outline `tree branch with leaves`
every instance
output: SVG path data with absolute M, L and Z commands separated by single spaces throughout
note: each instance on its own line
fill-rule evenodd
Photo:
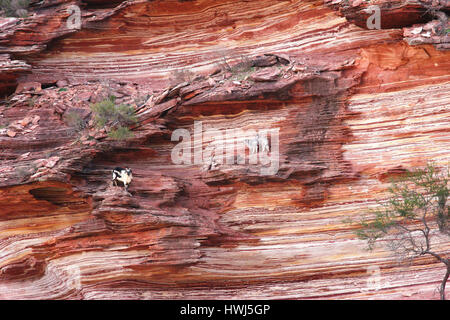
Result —
M 389 189 L 389 197 L 387 201 L 381 204 L 379 209 L 375 210 L 373 218 L 360 221 L 360 228 L 355 232 L 359 238 L 367 241 L 369 249 L 372 250 L 376 242 L 382 239 L 386 243 L 388 248 L 401 257 L 411 259 L 421 256 L 430 255 L 445 265 L 446 273 L 439 287 L 440 298 L 445 300 L 445 291 L 446 283 L 450 275 L 450 261 L 447 253 L 438 253 L 432 249 L 432 237 L 450 237 L 450 227 L 449 223 L 450 209 L 448 205 L 450 173 L 448 169 L 444 172 L 430 162 L 424 169 L 416 169 L 393 181 Z

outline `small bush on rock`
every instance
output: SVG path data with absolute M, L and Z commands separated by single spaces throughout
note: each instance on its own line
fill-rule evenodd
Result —
M 6 16 L 9 17 L 25 17 L 28 15 L 28 11 L 26 10 L 29 6 L 30 2 L 29 0 L 0 0 L 0 11 L 1 9 L 0 15 Z
M 102 101 L 91 105 L 91 109 L 94 115 L 94 120 L 98 128 L 106 127 L 109 136 L 114 139 L 124 139 L 132 136 L 132 132 L 130 131 L 129 126 L 137 122 L 137 118 L 134 111 L 133 107 L 123 104 L 116 104 L 115 98 L 114 96 L 110 96 Z

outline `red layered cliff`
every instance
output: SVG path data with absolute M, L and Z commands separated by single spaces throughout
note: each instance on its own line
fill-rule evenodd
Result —
M 449 162 L 450 94 L 450 59 L 447 15 L 450 7 L 448 1 L 256 1 L 164 0 L 158 1 L 56 1 L 32 2 L 26 18 L 0 18 L 0 90 L 7 95 L 0 108 L 0 298 L 7 299 L 180 299 L 299 299 L 314 298 L 337 299 L 426 299 L 439 297 L 436 290 L 445 270 L 432 258 L 418 258 L 406 266 L 382 246 L 369 253 L 345 219 L 359 219 L 386 197 L 389 177 L 432 160 L 441 167 Z M 254 130 L 279 129 L 279 167 L 275 174 L 261 175 L 262 164 L 215 164 L 210 157 L 200 164 L 174 165 L 171 152 L 178 143 L 170 140 L 175 129 L 187 129 L 194 139 L 195 123 L 201 121 L 203 128 L 221 132 L 232 129 Z M 119 102 L 133 106 L 139 121 L 131 126 L 133 137 L 116 141 L 94 125 L 90 106 L 113 94 Z M 128 192 L 111 184 L 111 171 L 115 166 L 131 167 L 134 177 Z M 376 3 L 381 9 L 381 29 L 367 29 L 367 7 Z M 82 9 L 79 29 L 68 23 L 71 4 Z M 82 128 L 75 127 L 66 118 L 75 111 L 87 122 Z M 436 251 L 447 255 L 450 249 L 447 239 L 436 239 Z M 369 285 L 373 268 L 379 272 L 379 287 Z M 200 147 L 207 147 L 209 140 L 203 139 Z

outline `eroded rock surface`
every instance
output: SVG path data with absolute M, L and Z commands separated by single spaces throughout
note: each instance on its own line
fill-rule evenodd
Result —
M 381 2 L 390 22 L 379 30 L 364 29 L 365 16 L 358 13 L 369 3 L 358 1 L 185 1 L 161 1 L 93 2 L 57 1 L 30 9 L 30 16 L 2 29 L 0 75 L 4 92 L 15 91 L 0 107 L 0 298 L 171 299 L 286 299 L 320 298 L 383 299 L 437 298 L 436 288 L 444 273 L 439 263 L 429 258 L 414 259 L 413 268 L 401 264 L 383 247 L 367 253 L 365 243 L 357 239 L 345 218 L 359 219 L 386 197 L 390 177 L 431 160 L 442 166 L 449 162 L 450 94 L 450 61 L 445 38 L 422 2 Z M 175 165 L 170 156 L 178 141 L 170 141 L 175 129 L 186 129 L 194 136 L 196 120 L 220 133 L 230 129 L 279 129 L 279 164 L 276 175 L 261 175 L 262 164 L 215 163 L 212 156 L 201 164 Z M 134 108 L 139 121 L 131 126 L 133 137 L 119 141 L 109 138 L 105 129 L 95 127 L 90 106 L 110 95 Z M 128 192 L 111 184 L 111 169 L 119 165 L 132 167 L 134 178 Z M 67 28 L 67 6 L 73 4 L 81 6 L 82 22 L 80 31 Z M 380 268 L 380 287 L 372 289 L 367 283 L 373 266 Z M 449 252 L 450 244 L 441 238 L 434 243 L 437 252 Z M 431 3 L 439 13 L 448 13 L 448 3 Z M 409 39 L 429 31 L 433 42 Z M 68 120 L 75 112 L 83 122 L 81 127 Z M 205 149 L 210 141 L 204 138 L 200 146 Z

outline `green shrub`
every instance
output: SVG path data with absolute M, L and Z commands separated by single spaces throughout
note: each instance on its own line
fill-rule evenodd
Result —
M 19 181 L 23 181 L 25 180 L 34 173 L 36 169 L 35 167 L 33 168 L 25 166 L 15 167 L 15 173 Z
M 220 69 L 224 72 L 228 72 L 232 75 L 231 79 L 240 81 L 245 80 L 250 74 L 256 70 L 256 67 L 254 67 L 253 62 L 249 57 L 242 55 L 236 64 L 230 65 L 226 57 L 224 56 L 222 57 L 222 61 L 219 65 Z
M 78 112 L 74 111 L 69 111 L 64 114 L 64 120 L 66 124 L 72 127 L 76 130 L 79 131 L 84 130 L 87 126 L 87 121 L 83 119 L 81 115 Z
M 27 99 L 26 102 L 29 107 L 33 107 L 37 99 L 36 97 L 31 97 Z
M 116 104 L 114 96 L 109 96 L 108 98 L 100 102 L 90 105 L 94 115 L 94 120 L 97 127 L 101 128 L 106 127 L 109 136 L 114 139 L 124 139 L 130 137 L 132 134 L 128 127 L 138 121 L 134 111 L 133 107 L 125 104 Z
M 360 223 L 360 227 L 356 232 L 357 237 L 368 242 L 369 250 L 373 248 L 376 241 L 384 238 L 384 243 L 401 258 L 411 259 L 420 256 L 428 255 L 445 264 L 446 274 L 440 285 L 439 290 L 441 299 L 445 299 L 445 290 L 446 282 L 450 275 L 450 261 L 446 256 L 431 248 L 436 243 L 431 238 L 450 236 L 450 207 L 447 202 L 450 194 L 450 174 L 448 170 L 442 171 L 431 162 L 424 168 L 416 169 L 393 181 L 389 190 L 390 198 L 374 212 L 374 216 L 370 219 L 363 219 Z
M 108 132 L 108 136 L 113 139 L 116 140 L 124 140 L 132 136 L 133 135 L 129 128 L 127 127 L 119 126 L 119 127 L 112 129 Z
M 28 0 L 0 0 L 0 10 L 4 13 L 2 14 L 8 17 L 25 17 L 29 14 L 28 13 L 26 9 L 29 7 L 30 1 Z

